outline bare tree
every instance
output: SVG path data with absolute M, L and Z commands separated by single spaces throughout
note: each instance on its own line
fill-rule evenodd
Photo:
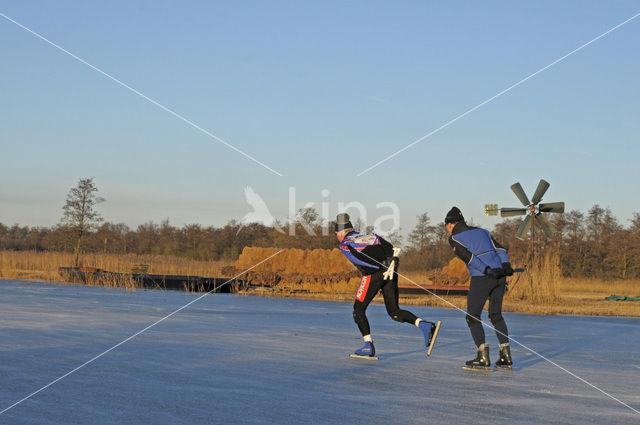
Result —
M 96 229 L 103 219 L 95 209 L 98 203 L 104 202 L 104 198 L 100 197 L 95 194 L 98 190 L 93 181 L 93 178 L 84 178 L 79 181 L 76 187 L 72 188 L 67 197 L 65 205 L 63 207 L 63 214 L 62 223 L 70 228 L 76 239 L 75 250 L 74 266 L 78 268 L 82 240 L 86 233 Z
M 390 243 L 396 247 L 401 247 L 403 243 L 403 235 L 401 234 L 401 230 L 399 227 L 398 229 L 394 231 L 387 234 L 384 238 L 388 240 Z
M 426 212 L 417 216 L 418 221 L 415 227 L 409 235 L 409 242 L 410 246 L 418 251 L 423 251 L 430 245 L 433 240 L 434 235 L 436 231 L 436 227 L 430 225 L 430 218 L 427 212 Z

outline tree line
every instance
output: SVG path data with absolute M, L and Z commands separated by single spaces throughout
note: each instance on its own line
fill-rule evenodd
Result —
M 606 279 L 619 279 L 640 278 L 640 214 L 635 212 L 628 226 L 622 225 L 609 209 L 596 204 L 591 207 L 586 214 L 577 210 L 573 210 L 563 214 L 550 214 L 546 215 L 557 230 L 551 237 L 547 237 L 539 226 L 535 223 L 534 255 L 539 256 L 546 252 L 557 255 L 563 275 L 570 277 L 588 277 Z M 425 213 L 418 216 L 418 223 L 409 236 L 409 248 L 405 255 L 404 264 L 410 268 L 423 268 L 430 269 L 442 267 L 452 258 L 451 250 L 443 224 L 431 225 L 429 215 Z M 530 235 L 524 240 L 520 240 L 515 237 L 518 228 L 522 222 L 522 218 L 513 218 L 500 221 L 491 231 L 494 238 L 508 250 L 509 256 L 514 266 L 528 266 L 531 262 L 532 256 Z
M 313 211 L 299 215 L 295 235 L 278 232 L 275 228 L 256 223 L 245 225 L 232 220 L 222 227 L 205 227 L 198 224 L 191 224 L 178 227 L 171 225 L 168 220 L 157 223 L 150 222 L 131 229 L 126 224 L 102 223 L 83 235 L 82 252 L 123 254 L 130 253 L 182 256 L 200 260 L 235 260 L 245 246 L 253 246 L 310 249 L 318 248 L 327 249 L 336 248 L 337 242 L 331 230 L 323 236 L 323 225 L 318 222 L 304 223 L 315 232 L 315 236 L 309 235 L 303 226 L 303 217 Z M 548 239 L 538 226 L 534 245 L 537 253 L 552 251 L 558 254 L 563 275 L 576 277 L 621 278 L 640 278 L 640 214 L 635 213 L 629 226 L 622 226 L 609 209 L 595 205 L 585 214 L 576 210 L 564 214 L 550 215 L 550 219 L 558 231 Z M 403 269 L 428 270 L 443 267 L 453 257 L 444 226 L 440 223 L 432 225 L 428 212 L 418 216 L 418 222 L 405 241 L 402 262 Z M 77 252 L 78 229 L 64 222 L 52 227 L 7 226 L 0 223 L 0 249 L 7 250 L 60 251 Z M 492 232 L 496 240 L 507 248 L 514 265 L 527 265 L 530 253 L 530 241 L 516 239 L 515 234 L 522 219 L 515 218 L 502 221 L 495 226 Z M 387 238 L 397 244 L 403 242 L 399 233 Z
M 236 259 L 245 246 L 252 246 L 294 248 L 336 248 L 335 236 L 308 236 L 301 227 L 297 227 L 296 237 L 282 234 L 269 227 L 255 223 L 244 226 L 233 220 L 221 227 L 205 227 L 198 224 L 191 224 L 180 227 L 173 226 L 166 220 L 159 223 L 148 222 L 132 229 L 125 224 L 103 223 L 94 230 L 83 235 L 82 252 L 123 254 L 132 253 L 182 256 L 200 260 Z M 77 244 L 77 230 L 63 224 L 51 227 L 6 226 L 0 222 L 0 250 L 22 250 L 75 252 Z
M 6 226 L 0 222 L 0 250 L 21 250 L 74 252 L 77 266 L 80 252 L 123 254 L 130 253 L 181 256 L 199 260 L 235 260 L 246 246 L 310 249 L 330 249 L 338 246 L 330 223 L 324 223 L 314 208 L 300 209 L 292 223 L 280 223 L 280 229 L 256 223 L 245 224 L 232 220 L 222 227 L 204 226 L 191 224 L 180 227 L 172 226 L 167 219 L 159 223 L 148 222 L 132 229 L 125 224 L 104 222 L 95 207 L 105 199 L 97 196 L 97 190 L 92 178 L 80 179 L 77 186 L 70 191 L 63 209 L 63 215 L 59 224 L 51 227 Z M 536 255 L 546 252 L 557 253 L 563 275 L 573 277 L 592 277 L 610 279 L 640 278 L 640 214 L 635 212 L 629 226 L 622 225 L 608 208 L 603 208 L 596 204 L 585 214 L 576 210 L 563 214 L 546 215 L 558 231 L 551 237 L 546 237 L 538 226 L 534 250 Z M 432 224 L 430 215 L 426 212 L 417 216 L 417 223 L 404 242 L 400 231 L 384 236 L 396 246 L 403 245 L 402 268 L 406 270 L 432 270 L 444 267 L 453 257 L 443 223 Z M 515 236 L 522 219 L 516 218 L 501 221 L 491 230 L 495 239 L 509 250 L 509 255 L 514 266 L 527 266 L 532 259 L 529 240 L 519 241 Z M 371 227 L 363 228 L 356 220 L 354 224 L 358 231 L 375 231 Z

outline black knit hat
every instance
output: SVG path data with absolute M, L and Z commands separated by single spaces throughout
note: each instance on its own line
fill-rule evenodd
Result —
M 337 215 L 336 221 L 334 227 L 335 232 L 338 232 L 348 228 L 353 228 L 349 215 L 346 213 L 341 213 Z
M 455 206 L 450 209 L 445 218 L 445 222 L 446 224 L 451 223 L 463 222 L 465 221 L 461 211 Z

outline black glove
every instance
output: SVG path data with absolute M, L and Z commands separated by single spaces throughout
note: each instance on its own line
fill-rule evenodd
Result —
M 505 276 L 505 272 L 503 268 L 490 268 L 488 265 L 485 269 L 485 275 L 486 275 L 495 279 L 498 279 L 504 276 Z
M 504 263 L 502 263 L 502 268 L 504 271 L 504 275 L 507 276 L 512 276 L 514 273 L 514 271 L 510 263 L 508 262 Z

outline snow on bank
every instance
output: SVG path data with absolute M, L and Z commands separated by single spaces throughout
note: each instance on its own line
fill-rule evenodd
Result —
M 364 424 L 419 423 L 452 424 L 470 423 L 567 424 L 640 423 L 640 415 L 520 347 L 512 347 L 517 371 L 480 374 L 461 370 L 459 365 L 474 355 L 474 349 L 462 314 L 458 311 L 410 306 L 411 311 L 428 319 L 443 319 L 443 327 L 431 358 L 425 357 L 418 329 L 391 321 L 381 305 L 372 305 L 368 312 L 380 362 L 349 360 L 347 355 L 362 344 L 351 318 L 351 304 L 304 300 L 251 297 L 217 294 L 206 297 L 1 415 L 0 423 L 32 424 L 121 423 L 154 424 L 199 423 L 231 424 L 238 423 L 289 424 L 360 423 Z M 34 284 L 13 284 L 0 280 L 0 411 L 196 298 L 183 292 L 140 290 L 133 292 L 104 288 Z M 547 316 L 505 313 L 513 337 L 625 403 L 640 411 L 640 343 L 638 318 Z M 496 337 L 487 332 L 495 359 Z

